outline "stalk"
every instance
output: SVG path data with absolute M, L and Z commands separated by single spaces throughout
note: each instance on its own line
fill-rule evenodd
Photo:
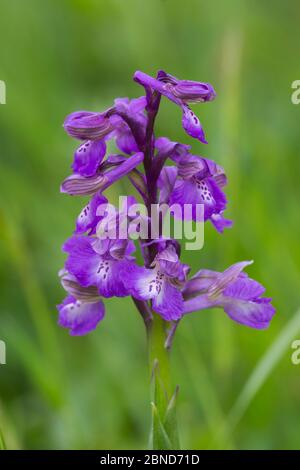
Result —
M 176 416 L 176 400 L 178 387 L 173 394 L 170 369 L 170 347 L 165 347 L 167 336 L 168 323 L 157 314 L 150 309 L 150 314 L 140 305 L 135 302 L 144 320 L 147 332 L 150 376 L 150 389 L 152 412 L 152 422 L 150 436 L 150 448 L 154 450 L 174 449 L 178 449 L 179 445 Z M 149 218 L 151 217 L 151 205 L 157 203 L 157 177 L 153 174 L 154 152 L 154 126 L 160 103 L 161 95 L 155 92 L 150 97 L 148 94 L 148 102 L 147 111 L 148 119 L 146 128 L 145 145 L 143 149 L 144 155 L 144 166 L 146 178 L 147 192 L 147 206 Z M 147 247 L 147 252 L 144 256 L 145 265 L 148 267 L 154 259 L 157 251 L 155 244 Z
M 151 393 L 152 419 L 150 438 L 150 447 L 154 450 L 175 449 L 179 449 L 179 444 L 176 414 L 176 400 L 178 388 L 173 391 L 170 368 L 170 350 L 165 349 L 167 323 L 158 315 L 154 313 L 152 322 L 148 337 L 149 358 Z

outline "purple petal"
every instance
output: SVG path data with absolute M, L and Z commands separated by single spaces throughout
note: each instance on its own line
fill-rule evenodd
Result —
M 185 314 L 211 308 L 216 306 L 216 302 L 212 300 L 205 294 L 206 295 L 200 295 L 196 297 L 184 301 L 184 314 Z
M 140 152 L 131 156 L 117 166 L 112 169 L 106 173 L 105 172 L 105 176 L 109 179 L 106 185 L 105 184 L 103 190 L 104 190 L 108 188 L 108 187 L 121 178 L 129 173 L 139 165 L 143 160 L 144 156 L 142 152 Z
M 120 240 L 113 240 L 109 249 L 109 252 L 113 259 L 120 260 L 126 257 L 128 259 L 132 259 L 132 253 L 136 252 L 135 251 L 135 246 L 133 240 L 122 239 Z
M 102 261 L 102 257 L 94 251 L 92 244 L 95 239 L 91 237 L 79 236 L 73 236 L 64 243 L 63 250 L 69 254 L 68 258 L 65 264 L 67 271 L 76 277 L 77 280 L 83 287 L 96 286 L 98 281 L 97 272 L 99 266 Z
M 170 245 L 162 251 L 156 256 L 155 260 L 159 265 L 159 270 L 170 278 L 173 278 L 179 281 L 185 281 L 188 273 L 190 269 L 188 265 L 181 263 L 175 248 L 171 245 Z
M 61 270 L 60 275 L 61 284 L 68 294 L 84 302 L 88 302 L 93 303 L 99 301 L 100 297 L 97 288 L 93 286 L 87 287 L 83 287 L 79 284 L 74 276 L 65 270 Z
M 192 278 L 188 280 L 183 290 L 183 294 L 185 299 L 187 300 L 195 295 L 205 293 L 220 273 L 215 271 L 210 270 L 202 269 L 193 276 Z
M 192 219 L 196 221 L 197 217 L 196 204 L 200 205 L 200 204 L 204 205 L 204 221 L 210 219 L 213 214 L 217 214 L 224 211 L 226 207 L 226 196 L 216 184 L 213 178 L 207 178 L 203 180 L 199 180 L 196 178 L 185 180 L 177 180 L 175 184 L 174 189 L 170 197 L 170 204 L 179 204 L 182 208 L 182 216 L 184 216 L 185 220 L 189 220 L 191 215 Z M 184 204 L 192 204 L 192 210 L 191 214 L 184 210 Z
M 179 319 L 182 315 L 183 309 L 183 300 L 181 292 L 175 287 L 171 285 L 166 276 L 156 269 L 148 269 L 141 267 L 132 264 L 129 269 L 123 270 L 121 275 L 124 285 L 126 285 L 130 294 L 140 300 L 153 300 L 153 309 L 168 321 Z
M 211 84 L 207 83 L 198 82 L 187 80 L 179 80 L 177 84 L 173 88 L 173 92 L 176 97 L 187 103 L 195 103 L 211 101 L 216 97 L 216 93 L 214 89 Z
M 141 97 L 136 99 L 130 100 L 127 98 L 119 98 L 115 100 L 115 109 L 122 117 L 127 115 L 127 118 L 132 124 L 134 128 L 138 131 L 138 135 L 143 136 L 145 132 L 147 120 L 146 116 L 144 112 L 147 102 L 146 97 Z M 121 151 L 127 154 L 130 154 L 139 151 L 139 147 L 127 123 L 126 119 L 120 119 L 120 116 L 116 116 L 117 119 L 116 124 L 116 144 Z
M 127 270 L 129 266 L 134 262 L 130 261 L 124 260 L 119 261 L 110 259 L 106 260 L 103 260 L 98 266 L 96 273 L 97 285 L 100 295 L 107 298 L 115 296 L 119 297 L 123 297 L 129 295 L 128 287 L 124 284 L 120 274 L 123 270 Z
M 203 143 L 206 144 L 208 143 L 205 138 L 205 135 L 202 127 L 200 122 L 198 118 L 193 112 L 187 105 L 182 105 L 183 116 L 182 119 L 182 125 L 187 134 L 192 137 L 197 139 Z
M 158 79 L 168 84 L 175 97 L 185 102 L 192 102 L 194 103 L 210 101 L 216 97 L 216 93 L 214 89 L 211 84 L 207 83 L 200 82 L 187 80 L 181 80 L 161 70 L 158 73 Z
M 169 199 L 174 187 L 178 172 L 177 168 L 174 166 L 170 166 L 168 167 L 164 167 L 162 170 L 158 179 L 158 186 L 160 190 L 160 203 L 168 203 Z
M 165 280 L 162 284 L 161 289 L 158 294 L 158 295 L 153 298 L 152 305 L 153 309 L 163 317 L 167 321 L 176 321 L 182 317 L 183 313 L 184 304 L 182 294 L 178 289 Z
M 173 142 L 167 138 L 165 137 L 161 137 L 155 140 L 155 147 L 158 151 L 158 155 L 166 155 L 173 160 L 176 161 L 187 156 L 189 151 L 191 148 L 191 146 L 184 144 Z
M 62 184 L 60 189 L 62 193 L 66 193 L 72 195 L 94 195 L 97 191 L 101 191 L 106 188 L 109 183 L 109 179 L 103 174 L 96 175 L 88 178 L 84 177 L 79 174 L 72 174 L 65 179 Z
M 85 111 L 79 111 L 69 114 L 66 119 L 65 118 L 64 127 L 67 133 L 73 137 L 82 140 L 92 140 L 101 139 L 113 130 L 113 126 L 108 117 L 106 117 L 105 113 L 100 114 L 100 113 Z
M 136 71 L 133 78 L 137 82 L 147 88 L 151 87 L 150 88 L 155 91 L 162 94 L 168 98 L 172 101 L 179 105 L 181 105 L 181 101 L 175 97 L 171 91 L 170 90 L 168 84 L 164 84 L 163 82 L 152 77 L 140 71 Z
M 229 284 L 223 291 L 223 295 L 227 297 L 231 297 L 243 300 L 253 300 L 261 296 L 265 292 L 265 288 L 258 282 L 252 279 L 247 277 L 242 277 L 244 278 L 239 278 L 235 281 Z
M 138 153 L 133 155 L 105 173 L 86 178 L 78 174 L 71 175 L 65 179 L 61 186 L 61 192 L 73 195 L 92 195 L 99 191 L 104 191 L 115 182 L 130 172 L 143 161 L 143 153 Z
M 153 298 L 158 292 L 160 282 L 157 278 L 157 271 L 154 269 L 147 269 L 143 267 L 138 266 L 133 263 L 125 267 L 127 269 L 122 268 L 120 274 L 124 284 L 127 288 L 129 293 L 136 298 L 140 300 L 148 300 Z
M 174 212 L 174 217 L 176 218 L 188 220 L 196 220 L 197 216 L 196 208 L 196 204 L 203 204 L 203 203 L 197 190 L 196 184 L 191 180 L 177 180 L 175 184 L 174 188 L 170 196 L 170 206 L 179 205 L 182 210 Z M 185 205 L 187 204 L 191 205 L 192 211 L 185 210 Z
M 275 309 L 270 303 L 270 299 L 261 299 L 258 301 L 252 301 L 240 300 L 232 299 L 231 301 L 227 300 L 224 306 L 224 310 L 230 318 L 239 323 L 248 326 L 252 328 L 261 329 L 269 328 L 268 327 L 272 318 L 275 313 Z
M 122 281 L 120 275 L 121 269 L 127 269 L 132 261 L 122 260 L 120 261 L 113 258 L 103 250 L 102 255 L 94 250 L 94 245 L 95 241 L 102 242 L 108 251 L 111 241 L 109 240 L 98 240 L 91 237 L 73 236 L 65 243 L 63 248 L 69 255 L 65 265 L 68 272 L 73 274 L 82 287 L 97 286 L 99 292 L 103 297 L 122 296 L 128 295 L 127 290 Z
M 68 296 L 63 302 L 62 304 L 58 305 L 59 317 L 58 321 L 59 325 L 70 329 L 70 335 L 84 335 L 95 329 L 97 325 L 103 318 L 105 314 L 105 310 L 103 302 L 101 300 L 94 303 L 88 303 L 77 300 L 73 296 Z
M 272 318 L 275 313 L 275 309 L 270 303 L 270 299 L 259 299 L 255 301 L 232 299 L 234 298 L 228 298 L 223 300 L 223 304 L 220 304 L 216 301 L 214 301 L 206 295 L 201 295 L 184 302 L 184 314 L 205 309 L 217 307 L 222 307 L 231 319 L 241 324 L 258 329 L 264 329 L 268 327 Z
M 211 221 L 214 226 L 219 233 L 223 233 L 224 229 L 227 228 L 231 228 L 233 223 L 231 220 L 227 219 L 226 219 L 220 214 L 212 214 L 210 220 L 211 218 Z
M 134 99 L 130 100 L 127 98 L 117 98 L 114 102 L 116 110 L 118 111 L 127 113 L 130 117 L 134 117 L 138 114 L 142 116 L 147 104 L 147 102 L 146 97 L 142 96 L 141 97 Z
M 177 162 L 178 171 L 178 175 L 184 179 L 191 179 L 195 175 L 199 174 L 199 178 L 203 179 L 211 175 L 208 168 L 207 160 L 201 157 L 189 154 L 185 157 L 180 158 Z
M 97 216 L 97 209 L 101 204 L 106 205 L 108 201 L 102 194 L 96 193 L 89 202 L 83 209 L 77 218 L 75 234 L 81 234 L 87 232 L 93 233 L 98 223 L 102 218 L 101 216 Z
M 93 141 L 89 140 L 80 145 L 80 146 L 76 151 L 74 157 L 74 161 L 72 165 L 74 172 L 86 177 L 95 175 L 96 172 L 105 155 L 106 150 L 106 146 L 103 140 L 97 140 Z
M 123 152 L 129 155 L 129 154 L 140 151 L 139 150 L 139 148 L 129 128 L 124 126 L 125 127 L 120 130 L 118 130 L 116 138 L 116 144 L 119 149 Z
M 233 282 L 239 277 L 242 272 L 244 268 L 253 263 L 253 261 L 245 261 L 239 262 L 234 264 L 221 273 L 219 273 L 215 280 L 209 288 L 208 292 L 210 296 L 215 296 L 223 291 L 229 284 Z

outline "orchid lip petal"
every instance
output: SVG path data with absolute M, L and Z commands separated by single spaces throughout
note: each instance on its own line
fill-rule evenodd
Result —
M 186 105 L 182 105 L 183 116 L 182 117 L 182 124 L 184 129 L 188 135 L 199 140 L 201 142 L 205 144 L 207 144 L 208 143 L 205 137 L 205 135 L 199 119 L 198 118 L 190 108 Z
M 106 150 L 106 146 L 103 140 L 89 140 L 82 143 L 76 151 L 74 157 L 74 161 L 72 166 L 74 173 L 78 173 L 83 176 L 87 177 L 95 175 L 105 155 Z
M 104 318 L 105 310 L 103 302 L 100 299 L 96 302 L 84 302 L 75 298 L 71 295 L 68 295 L 62 304 L 58 305 L 59 316 L 58 323 L 59 325 L 69 329 L 71 335 L 84 335 L 95 329 L 99 322 Z

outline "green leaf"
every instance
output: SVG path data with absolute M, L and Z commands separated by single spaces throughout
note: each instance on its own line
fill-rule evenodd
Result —
M 154 450 L 172 450 L 172 445 L 168 435 L 164 426 L 160 418 L 156 405 L 152 402 L 151 404 L 152 408 L 152 419 L 151 442 L 151 448 Z
M 178 428 L 177 423 L 177 417 L 176 406 L 177 398 L 179 390 L 179 386 L 176 386 L 175 391 L 169 402 L 164 419 L 163 424 L 172 445 L 172 449 L 176 449 L 176 450 L 180 449 L 179 438 Z

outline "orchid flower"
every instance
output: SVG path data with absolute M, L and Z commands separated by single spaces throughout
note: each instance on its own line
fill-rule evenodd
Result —
M 155 78 L 138 70 L 132 78 L 145 89 L 145 95 L 134 99 L 117 98 L 111 107 L 101 112 L 81 111 L 70 114 L 64 122 L 64 129 L 72 137 L 82 142 L 73 154 L 72 173 L 62 183 L 61 192 L 90 198 L 77 217 L 74 233 L 62 246 L 67 256 L 64 269 L 60 271 L 61 284 L 68 295 L 58 307 L 58 323 L 73 335 L 84 335 L 94 330 L 104 318 L 105 308 L 109 315 L 109 298 L 114 297 L 131 297 L 138 312 L 144 321 L 149 341 L 150 371 L 155 392 L 152 397 L 152 446 L 156 449 L 179 448 L 175 414 L 177 388 L 173 394 L 169 371 L 169 354 L 177 329 L 188 314 L 210 309 L 222 309 L 230 319 L 242 326 L 258 329 L 268 328 L 275 312 L 269 297 L 263 297 L 265 290 L 262 284 L 248 277 L 243 270 L 250 265 L 249 261 L 235 263 L 223 272 L 213 271 L 202 267 L 196 274 L 190 275 L 190 267 L 181 260 L 182 247 L 176 238 L 163 235 L 162 222 L 158 215 L 157 234 L 152 233 L 154 218 L 153 206 L 160 208 L 164 205 L 184 207 L 188 205 L 193 208 L 188 218 L 184 212 L 174 213 L 174 220 L 198 222 L 197 206 L 203 207 L 203 222 L 210 221 L 220 234 L 233 223 L 222 215 L 227 209 L 227 198 L 224 191 L 227 181 L 224 169 L 215 161 L 193 153 L 190 145 L 174 142 L 163 136 L 156 136 L 154 131 L 155 121 L 162 98 L 166 98 L 181 108 L 183 128 L 187 134 L 203 143 L 207 143 L 202 125 L 189 104 L 211 103 L 217 94 L 210 83 L 179 79 L 161 70 Z M 124 205 L 118 209 L 111 205 L 105 194 L 106 190 L 126 176 L 142 202 L 137 201 L 130 192 Z M 107 154 L 107 143 L 114 140 L 118 154 Z M 136 256 L 139 247 L 141 256 Z

